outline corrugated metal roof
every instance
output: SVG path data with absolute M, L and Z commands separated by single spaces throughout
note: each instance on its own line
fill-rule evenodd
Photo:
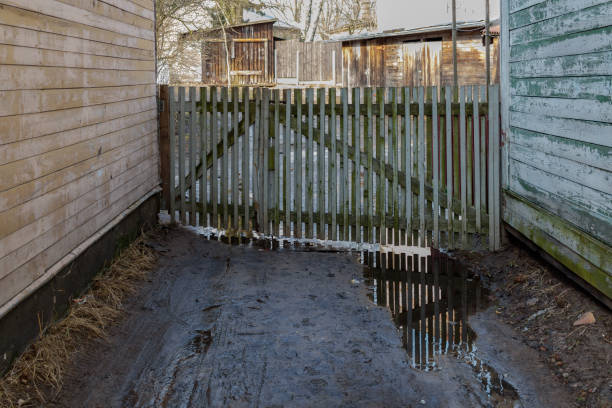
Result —
M 433 32 L 452 30 L 452 23 L 438 25 L 418 28 L 410 29 L 400 29 L 391 31 L 375 33 L 363 33 L 350 36 L 339 37 L 335 40 L 339 41 L 352 41 L 393 37 L 409 35 L 432 33 Z M 478 21 L 466 22 L 456 22 L 457 30 L 461 31 L 472 30 L 477 31 L 482 29 L 486 26 L 483 19 Z

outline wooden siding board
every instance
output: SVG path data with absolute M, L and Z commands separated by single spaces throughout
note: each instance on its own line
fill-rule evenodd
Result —
M 145 18 L 129 11 L 119 8 L 114 5 L 104 1 L 78 0 L 56 0 L 62 3 L 92 12 L 99 16 L 109 18 L 113 20 L 148 30 L 154 30 L 153 18 Z
M 103 29 L 93 27 L 82 24 L 76 21 L 70 21 L 56 17 L 44 16 L 38 13 L 11 6 L 2 5 L 2 11 L 0 14 L 0 24 L 5 25 L 4 31 L 9 26 L 25 29 L 33 31 L 61 35 L 68 37 L 120 46 L 153 51 L 155 47 L 154 41 L 116 33 Z
M 514 95 L 510 107 L 511 111 L 553 116 L 558 118 L 562 118 L 603 122 L 612 123 L 612 110 L 609 101 L 604 101 L 585 99 L 571 99 L 548 97 L 529 97 Z
M 546 20 L 591 7 L 610 2 L 610 0 L 548 0 L 516 12 L 513 12 L 509 17 L 509 25 L 511 30 L 536 23 L 540 21 Z
M 142 49 L 121 45 L 110 44 L 105 42 L 96 41 L 74 37 L 17 27 L 12 27 L 4 24 L 0 26 L 0 43 L 19 46 L 52 50 L 64 51 L 103 56 L 131 59 L 135 59 L 152 60 L 154 53 L 153 49 Z
M 566 76 L 557 78 L 515 78 L 511 80 L 511 95 L 524 96 L 547 97 L 596 100 L 602 102 L 612 102 L 612 76 L 573 77 L 571 78 Z
M 114 20 L 114 19 L 99 15 L 93 12 L 66 4 L 62 3 L 57 0 L 28 0 L 26 3 L 21 0 L 2 0 L 2 3 L 8 5 L 63 19 L 71 21 L 77 21 L 83 24 L 98 28 L 104 29 L 118 33 L 150 40 L 154 40 L 154 33 L 152 29 L 147 29 L 136 27 L 127 23 Z
M 573 119 L 559 118 L 552 116 L 510 111 L 510 122 L 512 126 L 541 133 L 544 133 L 565 138 L 608 147 L 612 147 L 612 125 L 601 122 L 586 121 Z
M 527 44 L 517 45 L 511 47 L 510 58 L 510 62 L 542 58 L 584 54 L 588 53 L 608 51 L 612 50 L 612 25 L 607 27 L 545 39 L 531 42 Z
M 538 4 L 544 3 L 547 0 L 508 0 L 510 4 L 509 9 L 511 14 Z
M 612 75 L 612 52 L 602 52 L 547 58 L 538 58 L 530 60 L 510 63 L 510 69 L 512 78 L 559 77 Z
M 512 30 L 510 36 L 511 45 L 523 44 L 535 41 L 592 30 L 605 27 L 612 25 L 612 2 L 608 2 L 593 7 L 580 9 L 574 12 L 547 19 L 527 26 Z

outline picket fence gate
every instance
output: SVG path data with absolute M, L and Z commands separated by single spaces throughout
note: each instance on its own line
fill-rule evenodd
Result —
M 162 87 L 161 152 L 165 203 L 171 217 L 185 224 L 210 226 L 236 233 L 254 231 L 268 235 L 401 245 L 413 245 L 452 248 L 471 248 L 488 245 L 491 250 L 500 248 L 500 201 L 499 86 L 493 85 L 487 90 L 485 86 L 396 88 L 325 88 L 289 89 L 206 87 Z

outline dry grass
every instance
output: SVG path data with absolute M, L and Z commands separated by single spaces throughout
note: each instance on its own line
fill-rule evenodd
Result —
M 89 291 L 81 298 L 73 300 L 73 304 L 65 318 L 45 329 L 41 325 L 39 338 L 17 359 L 12 368 L 0 381 L 0 408 L 22 407 L 43 404 L 50 395 L 57 394 L 61 389 L 64 370 L 72 355 L 89 339 L 103 337 L 107 327 L 118 319 L 122 313 L 122 302 L 128 295 L 136 290 L 138 284 L 155 265 L 156 257 L 154 251 L 144 244 L 144 236 L 141 236 L 122 252 L 103 273 L 95 278 Z

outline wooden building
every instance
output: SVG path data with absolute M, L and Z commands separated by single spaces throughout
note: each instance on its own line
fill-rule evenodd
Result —
M 342 39 L 343 61 L 343 86 L 351 87 L 362 86 L 414 86 L 453 85 L 452 28 L 450 24 L 438 26 L 372 34 L 363 34 Z M 480 22 L 457 24 L 457 68 L 459 85 L 471 85 L 486 84 L 485 50 L 483 36 L 484 23 Z M 498 82 L 497 38 L 493 38 L 491 49 L 491 83 Z
M 81 1 L 77 0 L 0 0 L 0 174 L 0 357 L 0 373 L 12 359 L 54 317 L 61 316 L 72 296 L 79 293 L 114 253 L 119 236 L 102 241 L 104 250 L 100 253 L 99 239 L 113 233 L 145 205 L 157 205 L 156 192 L 159 186 L 155 68 L 154 0 Z
M 512 233 L 535 244 L 543 254 L 578 282 L 597 289 L 596 293 L 608 306 L 612 305 L 612 21 L 612 3 L 608 1 L 571 0 L 558 2 L 512 0 L 502 3 L 502 128 L 506 136 L 503 146 L 502 174 L 505 193 L 503 217 Z
M 189 34 L 190 40 L 202 41 L 202 82 L 211 85 L 228 85 L 228 74 L 232 85 L 270 85 L 274 83 L 274 29 L 275 19 L 264 20 L 239 24 L 223 28 L 214 28 Z

